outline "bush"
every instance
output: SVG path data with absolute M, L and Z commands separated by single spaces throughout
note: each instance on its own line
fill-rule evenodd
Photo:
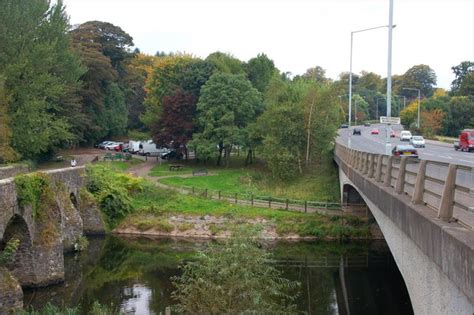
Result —
M 131 195 L 138 192 L 142 191 L 143 187 L 143 179 L 133 177 L 127 174 L 113 172 L 107 167 L 103 165 L 91 165 L 86 168 L 86 186 L 89 192 L 91 192 L 97 200 L 101 210 L 105 216 L 108 227 L 111 228 L 115 227 L 119 221 L 132 211 Z

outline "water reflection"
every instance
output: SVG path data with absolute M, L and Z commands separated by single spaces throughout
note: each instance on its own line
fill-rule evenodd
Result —
M 193 259 L 195 252 L 206 247 L 208 241 L 139 238 L 131 237 L 90 238 L 90 245 L 86 252 L 76 255 L 68 255 L 65 260 L 66 270 L 66 280 L 64 284 L 25 292 L 25 305 L 42 306 L 47 301 L 63 306 L 82 305 L 82 313 L 87 314 L 95 299 L 104 304 L 111 304 L 117 312 L 121 310 L 127 314 L 164 314 L 166 308 L 174 303 L 170 295 L 174 289 L 169 278 L 179 273 L 178 265 L 180 261 Z M 394 261 L 384 243 L 355 243 L 347 244 L 303 242 L 280 242 L 265 244 L 274 255 L 276 267 L 284 272 L 284 276 L 291 280 L 298 280 L 301 284 L 301 293 L 297 302 L 299 309 L 309 314 L 412 314 L 411 306 L 405 286 Z

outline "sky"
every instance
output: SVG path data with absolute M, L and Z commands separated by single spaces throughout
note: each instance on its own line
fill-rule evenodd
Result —
M 263 52 L 275 62 L 276 67 L 283 72 L 290 72 L 294 75 L 303 74 L 307 69 L 318 65 L 324 68 L 328 77 L 336 79 L 341 72 L 349 72 L 351 31 L 387 25 L 389 14 L 389 0 L 182 0 L 63 0 L 72 25 L 94 20 L 109 22 L 120 27 L 134 38 L 135 47 L 148 54 L 154 54 L 158 51 L 187 53 L 203 58 L 215 51 L 227 52 L 244 62 Z M 420 64 L 428 65 L 437 73 L 437 87 L 449 89 L 454 77 L 451 67 L 468 60 L 474 61 L 474 0 L 394 0 L 393 22 L 396 26 L 393 30 L 392 74 L 402 74 L 412 66 Z M 353 51 L 353 72 L 372 71 L 383 77 L 387 77 L 388 45 L 388 27 L 354 34 Z

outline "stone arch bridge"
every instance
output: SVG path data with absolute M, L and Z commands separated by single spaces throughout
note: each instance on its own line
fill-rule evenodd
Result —
M 81 196 L 81 189 L 83 185 L 84 167 L 51 170 L 43 172 L 50 177 L 54 200 L 53 204 L 48 205 L 50 211 L 47 218 L 42 220 L 35 217 L 31 206 L 20 206 L 14 178 L 8 178 L 0 180 L 0 252 L 10 239 L 15 238 L 21 240 L 12 260 L 7 266 L 11 273 L 23 287 L 38 287 L 64 281 L 64 263 L 63 252 L 73 251 L 77 242 L 81 236 L 89 234 L 104 234 L 104 226 L 98 209 L 93 202 Z

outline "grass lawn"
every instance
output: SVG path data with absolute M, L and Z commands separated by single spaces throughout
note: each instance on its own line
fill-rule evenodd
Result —
M 122 172 L 127 170 L 131 167 L 140 164 L 144 162 L 143 160 L 132 158 L 131 160 L 127 161 L 101 161 L 96 163 L 96 164 L 108 166 L 111 170 L 116 171 Z
M 339 202 L 339 186 L 337 169 L 332 163 L 332 161 L 327 161 L 319 167 L 314 167 L 311 173 L 306 173 L 294 180 L 287 182 L 283 182 L 272 179 L 271 175 L 265 169 L 257 167 L 252 167 L 244 168 L 240 166 L 234 166 L 227 168 L 220 168 L 212 167 L 208 169 L 212 175 L 208 176 L 198 176 L 186 178 L 173 177 L 161 179 L 160 182 L 167 185 L 178 186 L 194 187 L 198 189 L 207 189 L 232 194 L 234 193 L 247 195 L 251 193 L 256 196 L 267 197 L 287 198 L 301 200 L 318 201 Z M 178 172 L 169 172 L 165 163 L 153 169 L 150 175 L 158 176 L 173 175 Z M 179 173 L 183 174 L 190 173 L 192 168 L 186 168 Z

